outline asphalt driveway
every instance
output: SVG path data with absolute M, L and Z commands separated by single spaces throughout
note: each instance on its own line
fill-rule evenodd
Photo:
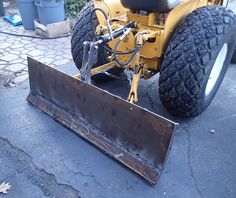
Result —
M 1 90 L 0 95 L 0 181 L 9 182 L 12 186 L 7 195 L 2 197 L 64 197 L 113 198 L 134 197 L 138 198 L 159 197 L 196 198 L 194 197 L 220 198 L 224 197 L 231 198 L 236 196 L 236 108 L 236 65 L 231 65 L 218 94 L 210 106 L 203 114 L 192 120 L 180 120 L 171 116 L 162 106 L 158 97 L 158 75 L 146 81 L 142 81 L 139 91 L 140 105 L 146 108 L 182 124 L 175 135 L 171 151 L 163 173 L 156 185 L 151 186 L 127 169 L 120 165 L 67 129 L 25 101 L 29 90 L 29 86 L 27 82 L 16 88 Z M 110 81 L 106 84 L 99 84 L 99 86 L 125 98 L 129 90 L 129 84 L 126 79 Z M 68 65 L 60 69 L 71 70 L 74 66 Z

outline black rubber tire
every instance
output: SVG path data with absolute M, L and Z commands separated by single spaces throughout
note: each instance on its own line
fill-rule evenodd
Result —
M 236 64 L 236 48 L 235 48 L 231 61 L 232 63 Z
M 218 90 L 230 63 L 235 47 L 236 18 L 233 12 L 219 6 L 205 6 L 194 11 L 179 25 L 170 41 L 164 56 L 160 71 L 159 90 L 160 99 L 164 105 L 173 115 L 181 117 L 193 117 L 203 112 L 213 99 Z M 220 74 L 212 90 L 208 96 L 205 93 L 207 83 L 216 58 L 225 43 L 228 43 L 228 51 Z
M 71 45 L 71 51 L 73 59 L 77 68 L 81 69 L 82 65 L 83 55 L 83 42 L 86 41 L 90 41 L 94 40 L 94 34 L 92 30 L 90 18 L 92 10 L 94 9 L 94 5 L 92 0 L 86 4 L 78 15 L 77 20 L 74 27 L 72 32 Z M 99 66 L 107 63 L 107 58 L 104 49 L 100 49 L 98 57 L 99 57 L 98 63 L 94 67 Z M 123 71 L 124 70 L 118 67 L 114 67 L 107 72 L 113 75 L 118 75 L 122 73 Z M 98 24 L 98 20 L 95 14 L 93 16 L 93 26 L 95 30 Z M 93 80 L 101 80 L 106 76 L 102 75 L 95 75 L 94 77 L 93 75 Z

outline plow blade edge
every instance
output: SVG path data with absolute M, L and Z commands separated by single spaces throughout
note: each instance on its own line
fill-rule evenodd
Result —
M 106 154 L 115 159 L 141 176 L 152 184 L 155 184 L 164 167 L 165 161 L 169 151 L 173 134 L 177 124 L 136 105 L 130 103 L 114 95 L 92 85 L 87 84 L 69 75 L 41 63 L 28 57 L 28 63 L 30 86 L 30 92 L 27 98 L 28 101 L 65 126 L 69 128 L 83 138 L 97 147 Z

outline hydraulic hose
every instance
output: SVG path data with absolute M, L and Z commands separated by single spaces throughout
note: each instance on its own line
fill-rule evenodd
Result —
M 136 49 L 128 51 L 125 52 L 117 51 L 116 50 L 116 54 L 122 55 L 126 55 L 129 54 L 134 53 Z M 109 52 L 114 54 L 114 51 L 109 48 L 105 46 L 104 45 L 105 50 L 107 50 Z
M 7 35 L 19 37 L 32 38 L 45 40 L 49 40 L 62 38 L 69 37 L 71 34 L 70 33 L 62 36 L 57 37 L 45 38 L 47 37 L 34 36 L 19 34 L 12 33 L 8 32 L 5 32 L 0 30 L 1 35 L 2 34 L 6 34 Z
M 114 54 L 114 58 L 118 65 L 123 66 L 123 67 L 130 63 L 133 59 L 136 53 L 139 49 L 139 48 L 125 52 L 123 52 L 117 51 L 117 49 L 122 40 L 124 39 L 131 30 L 131 28 L 127 28 L 126 32 L 124 32 L 124 33 L 121 37 L 117 42 L 114 48 L 114 50 L 109 49 L 108 47 L 104 46 L 104 49 L 108 51 L 109 52 Z M 104 10 L 99 8 L 94 8 L 96 9 L 93 9 L 90 16 L 90 20 L 91 28 L 96 40 L 98 39 L 96 33 L 96 32 L 93 25 L 93 15 L 96 11 L 100 11 L 104 16 L 106 20 L 108 29 L 109 31 L 110 36 L 112 39 L 112 40 L 114 39 L 110 24 L 108 15 L 107 14 Z M 123 55 L 132 54 L 130 59 L 128 61 L 124 62 L 119 61 L 117 57 L 118 53 L 119 55 Z M 128 25 L 132 26 L 131 27 L 135 25 L 132 23 Z
M 133 51 L 129 60 L 125 62 L 123 62 L 119 61 L 118 57 L 117 56 L 118 54 L 117 49 L 122 40 L 119 39 L 115 45 L 113 55 L 114 53 L 114 58 L 116 63 L 123 67 L 124 67 L 130 63 L 133 59 L 134 58 L 136 53 L 141 49 L 137 48 L 134 50 Z
M 93 15 L 96 11 L 100 11 L 104 16 L 106 20 L 108 28 L 110 27 L 110 25 L 109 18 L 107 14 L 103 9 L 99 8 L 94 8 L 91 13 L 90 17 L 90 21 L 92 32 L 93 32 L 96 39 L 97 39 L 97 37 L 96 32 L 93 25 Z M 109 28 L 109 30 L 110 35 L 111 33 Z
M 127 28 L 127 29 L 121 37 L 119 38 L 114 47 L 114 53 L 113 51 L 115 62 L 121 66 L 124 67 L 130 63 L 133 59 L 134 58 L 136 53 L 141 49 L 138 47 L 131 51 L 128 51 L 128 53 L 126 52 L 123 53 L 117 52 L 117 49 L 120 44 L 126 36 L 130 33 L 131 29 L 132 28 Z M 125 62 L 123 62 L 119 61 L 118 57 L 116 56 L 119 54 L 131 54 L 131 55 L 130 59 Z

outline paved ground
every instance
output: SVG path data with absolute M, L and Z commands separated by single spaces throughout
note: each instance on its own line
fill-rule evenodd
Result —
M 0 83 L 0 87 L 5 86 L 14 86 L 21 83 L 28 78 L 27 63 L 26 59 L 28 55 L 40 61 L 55 67 L 59 65 L 65 64 L 72 60 L 70 49 L 70 37 L 53 40 L 45 40 L 29 38 L 11 36 L 0 33 L 0 43 L 1 41 L 0 50 L 0 76 L 1 80 Z M 3 31 L 18 34 L 28 35 L 35 36 L 34 31 L 24 30 L 23 26 L 14 27 L 10 24 L 6 22 L 0 17 L 0 30 Z
M 92 198 L 103 197 L 128 197 L 146 198 L 161 197 L 196 198 L 200 197 L 213 198 L 234 198 L 236 194 L 236 173 L 235 169 L 236 163 L 235 153 L 236 147 L 236 108 L 235 104 L 236 94 L 235 76 L 236 72 L 236 65 L 231 65 L 223 84 L 217 96 L 209 108 L 200 116 L 192 120 L 179 120 L 169 115 L 159 101 L 157 89 L 158 77 L 154 77 L 146 82 L 142 81 L 140 89 L 141 105 L 155 112 L 181 123 L 181 126 L 175 135 L 171 151 L 165 169 L 156 186 L 151 186 L 128 170 L 111 159 L 43 113 L 26 102 L 25 98 L 30 90 L 27 82 L 16 88 L 1 91 L 0 104 L 1 108 L 0 119 L 0 180 L 8 182 L 13 186 L 6 197 L 76 197 L 80 196 Z M 98 85 L 123 97 L 127 96 L 129 84 L 126 80 L 117 80 L 107 83 Z M 75 65 L 69 65 L 64 67 L 73 69 Z M 215 132 L 211 133 L 212 128 Z

